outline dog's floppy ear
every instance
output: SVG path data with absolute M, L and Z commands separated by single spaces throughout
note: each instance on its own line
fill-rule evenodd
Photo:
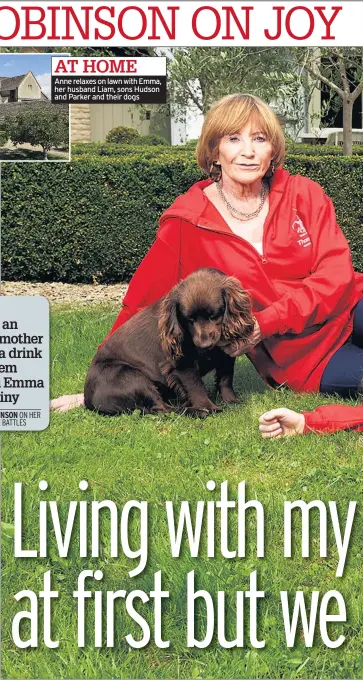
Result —
M 244 291 L 238 279 L 231 277 L 226 277 L 223 283 L 223 296 L 225 303 L 225 311 L 222 326 L 222 334 L 223 338 L 232 340 L 238 338 L 248 339 L 254 330 L 254 319 L 252 313 L 251 301 L 248 293 Z
M 182 350 L 183 330 L 178 320 L 177 307 L 178 303 L 177 296 L 174 290 L 171 290 L 164 298 L 161 303 L 158 324 L 161 339 L 161 343 L 163 351 L 167 356 L 173 360 L 179 359 L 182 355 Z

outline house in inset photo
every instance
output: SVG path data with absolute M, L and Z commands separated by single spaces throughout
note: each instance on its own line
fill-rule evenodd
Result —
M 18 161 L 39 160 L 60 161 L 69 160 L 69 105 L 51 103 L 51 54 L 44 53 L 38 54 L 0 53 L 0 161 Z
M 31 70 L 26 73 L 12 77 L 0 76 L 0 103 L 7 103 L 24 102 L 38 100 L 48 100 L 48 98 L 42 90 L 41 86 L 32 72 Z

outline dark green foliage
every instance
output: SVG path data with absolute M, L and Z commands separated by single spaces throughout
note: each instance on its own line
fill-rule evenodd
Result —
M 0 125 L 1 129 L 6 128 L 6 122 L 18 114 L 30 111 L 42 115 L 44 111 L 50 118 L 53 116 L 57 116 L 61 109 L 68 117 L 69 111 L 69 105 L 60 103 L 54 104 L 51 101 L 39 99 L 40 100 L 34 100 L 13 102 L 9 102 L 2 104 L 0 102 Z
M 72 145 L 71 153 L 72 159 L 78 156 L 91 156 L 95 157 L 100 156 L 114 157 L 136 156 L 144 153 L 136 143 L 136 140 L 131 144 L 122 144 L 103 142 L 93 142 L 84 144 L 80 143 Z M 154 157 L 158 152 L 165 153 L 165 148 L 156 146 L 158 147 L 145 148 L 145 152 L 149 151 L 150 157 Z
M 23 165 L 10 164 L 3 168 L 3 201 L 2 205 L 3 225 L 2 235 L 3 241 L 2 274 L 4 278 L 16 280 L 45 280 L 77 282 L 128 280 L 154 240 L 159 216 L 175 197 L 202 176 L 194 163 L 176 160 L 169 149 L 160 163 L 156 158 L 148 160 L 129 158 L 84 158 L 72 163 L 54 166 L 33 164 Z
M 134 140 L 131 144 L 121 144 L 105 142 L 93 142 L 84 144 L 82 143 L 73 144 L 71 154 L 73 158 L 77 156 L 106 156 L 111 157 L 140 156 L 148 153 L 150 157 L 154 157 L 159 153 L 165 153 L 165 146 L 169 146 L 167 142 L 164 138 L 153 135 L 140 136 L 138 140 Z M 181 151 L 185 151 L 184 147 L 173 147 L 173 152 L 177 149 Z M 164 140 L 161 142 L 157 141 L 153 143 L 148 140 L 151 137 L 157 140 Z M 194 154 L 188 154 L 193 158 Z
M 69 137 L 69 120 L 68 111 L 62 108 L 58 109 L 51 109 L 44 107 L 37 109 L 27 108 L 13 116 L 9 117 L 6 123 L 6 127 L 9 136 L 14 144 L 30 143 L 33 146 L 41 146 L 43 149 L 44 158 L 46 158 L 49 151 L 52 147 L 67 145 Z
M 1 131 L 0 129 L 0 146 L 4 146 L 8 139 L 8 134 L 6 130 L 2 129 Z
M 94 155 L 121 156 L 141 153 L 138 145 L 145 146 L 150 146 L 150 138 L 155 138 L 164 141 L 159 143 L 167 146 L 167 142 L 164 138 L 153 135 L 147 135 L 136 138 L 129 144 L 124 144 L 95 142 L 83 144 L 80 143 L 72 145 L 72 157 L 79 155 Z M 342 146 L 334 146 L 302 144 L 286 141 L 286 157 L 299 155 L 314 156 L 343 156 L 343 151 Z M 172 147 L 173 153 L 187 153 L 190 157 L 194 158 L 198 140 L 193 139 L 182 145 Z M 363 156 L 363 145 L 354 145 L 353 150 L 353 155 Z M 153 155 L 155 151 L 166 152 L 163 148 L 156 148 L 151 144 L 153 147 L 151 151 Z
M 106 144 L 92 143 L 84 145 L 75 145 L 77 150 L 77 146 L 82 146 L 87 149 L 86 153 L 93 148 L 106 147 L 114 147 L 127 145 L 148 146 L 165 146 L 169 144 L 166 139 L 156 134 L 140 135 L 136 129 L 129 127 L 119 126 L 110 130 L 106 136 Z M 119 155 L 118 151 L 115 155 Z
M 286 140 L 286 156 L 296 155 L 319 156 L 343 156 L 343 146 L 339 145 L 313 144 L 304 144 L 296 143 Z M 353 155 L 363 156 L 363 145 L 355 144 L 353 146 Z
M 349 242 L 352 253 L 353 263 L 356 269 L 363 272 L 363 257 L 362 242 L 363 220 L 363 159 L 358 157 L 339 156 L 331 157 L 296 156 L 286 158 L 285 167 L 293 174 L 299 174 L 307 176 L 321 185 L 334 203 L 338 223 L 343 230 Z
M 197 143 L 198 143 L 198 139 L 190 139 L 182 145 L 183 148 L 192 149 L 196 149 Z
M 140 135 L 140 136 L 137 140 L 137 144 L 141 146 L 167 146 L 169 145 L 166 139 L 165 138 L 155 134 L 149 134 L 147 135 Z
M 154 240 L 159 217 L 175 198 L 204 176 L 197 166 L 191 150 L 169 147 L 141 148 L 130 147 L 128 155 L 113 157 L 95 155 L 80 155 L 71 164 L 4 164 L 2 170 L 2 259 L 4 279 L 82 282 L 111 282 L 129 279 Z M 363 271 L 363 254 L 361 246 L 363 217 L 362 189 L 363 185 L 363 159 L 356 157 L 319 157 L 289 156 L 285 165 L 291 173 L 305 175 L 320 183 L 334 202 L 339 223 L 345 232 L 350 243 L 356 268 Z
M 106 136 L 106 142 L 118 144 L 133 144 L 137 140 L 139 136 L 139 132 L 135 129 L 131 127 L 121 126 L 117 126 L 109 131 Z

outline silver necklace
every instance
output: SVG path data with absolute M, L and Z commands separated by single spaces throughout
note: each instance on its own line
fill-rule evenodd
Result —
M 228 200 L 223 192 L 220 182 L 216 182 L 217 189 L 220 196 L 227 209 L 232 216 L 241 221 L 247 221 L 257 216 L 261 211 L 263 207 L 268 191 L 267 185 L 262 182 L 262 185 L 260 197 L 260 203 L 258 207 L 254 212 L 250 213 L 245 213 L 232 206 Z

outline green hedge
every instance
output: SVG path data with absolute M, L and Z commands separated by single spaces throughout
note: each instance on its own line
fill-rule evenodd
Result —
M 158 218 L 175 197 L 203 175 L 194 163 L 176 160 L 169 150 L 169 160 L 164 156 L 162 163 L 157 158 L 142 160 L 131 158 L 82 158 L 69 164 L 4 164 L 2 170 L 2 278 L 9 280 L 25 280 L 87 282 L 109 282 L 129 279 L 154 239 Z
M 336 155 L 343 156 L 343 145 L 338 145 L 340 146 L 321 144 L 310 144 L 293 142 L 289 139 L 286 139 L 286 156 L 297 155 L 309 155 L 317 156 Z M 197 145 L 198 139 L 194 139 L 186 142 L 185 144 L 177 147 L 186 150 L 195 150 Z M 363 145 L 355 144 L 353 146 L 353 155 L 363 155 Z
M 188 152 L 183 153 L 167 147 L 161 151 L 156 149 L 151 157 L 140 156 L 140 148 L 128 157 L 80 156 L 69 164 L 2 164 L 2 277 L 8 280 L 24 280 L 87 282 L 97 281 L 104 282 L 128 280 L 153 241 L 159 217 L 175 198 L 203 176 Z M 305 175 L 319 182 L 334 201 L 340 223 L 350 242 L 355 266 L 363 272 L 362 228 L 363 220 L 363 158 L 295 156 L 287 158 L 286 165 L 290 172 Z
M 363 159 L 358 157 L 330 157 L 296 156 L 286 159 L 285 167 L 293 174 L 300 174 L 306 176 L 320 184 L 331 198 L 335 207 L 338 223 L 343 230 L 349 242 L 352 254 L 353 263 L 356 269 L 363 272 L 363 251 L 362 247 L 363 225 Z
M 6 130 L 0 130 L 0 146 L 4 146 L 6 143 L 9 137 L 9 136 Z
M 139 155 L 137 156 L 148 154 L 149 157 L 156 157 L 160 154 L 168 153 L 171 149 L 171 153 L 183 153 L 191 158 L 195 157 L 195 150 L 189 150 L 184 147 L 171 147 L 165 143 L 165 145 L 147 145 L 143 146 L 134 144 L 129 144 L 125 145 L 110 143 L 94 142 L 83 144 L 73 144 L 71 153 L 72 159 L 79 156 L 95 156 L 120 157 Z
M 72 158 L 79 155 L 104 156 L 128 156 L 140 154 L 148 154 L 148 157 L 154 157 L 157 153 L 162 154 L 171 149 L 173 153 L 185 154 L 187 157 L 194 158 L 195 154 L 196 140 L 191 140 L 191 143 L 174 147 L 156 146 L 145 144 L 143 149 L 140 149 L 139 143 L 125 144 L 105 143 L 97 142 L 82 144 L 72 144 Z M 286 146 L 286 158 L 298 155 L 319 157 L 332 156 L 343 156 L 343 148 L 339 146 L 316 145 L 300 144 L 287 141 Z M 353 145 L 354 156 L 363 156 L 363 145 Z M 140 137 L 140 139 L 147 139 L 147 137 Z
M 343 156 L 343 147 L 339 145 L 313 144 L 308 144 L 296 143 L 286 140 L 286 156 L 298 155 L 317 156 L 323 156 L 332 155 Z M 355 144 L 353 146 L 353 155 L 363 156 L 363 145 Z

